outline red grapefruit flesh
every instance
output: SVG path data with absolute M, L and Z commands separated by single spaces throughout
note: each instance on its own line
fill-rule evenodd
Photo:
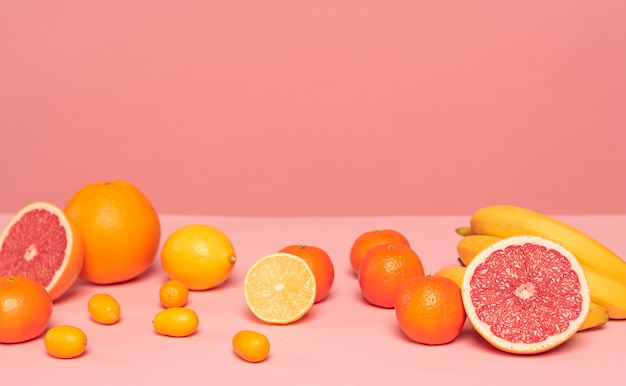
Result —
M 11 219 L 0 235 L 0 276 L 15 275 L 21 275 L 36 280 L 44 286 L 54 301 L 67 291 L 76 280 L 81 270 L 84 257 L 84 246 L 82 237 L 76 227 L 60 208 L 52 204 L 44 202 L 35 202 L 24 207 Z
M 480 335 L 494 346 L 504 351 L 519 354 L 532 354 L 547 351 L 567 341 L 580 327 L 589 311 L 590 303 L 589 288 L 581 266 L 570 252 L 559 244 L 536 236 L 513 236 L 496 242 L 478 254 L 467 267 L 462 283 L 462 296 L 468 319 Z

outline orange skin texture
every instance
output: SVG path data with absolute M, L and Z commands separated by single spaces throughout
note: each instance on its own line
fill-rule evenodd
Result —
M 316 293 L 315 304 L 326 298 L 332 287 L 334 280 L 334 267 L 332 261 L 327 253 L 322 249 L 314 246 L 300 245 L 290 245 L 278 251 L 292 254 L 301 258 L 309 265 L 315 277 L 316 283 Z
M 403 332 L 412 340 L 419 343 L 430 345 L 437 345 L 450 343 L 458 336 L 466 320 L 466 314 L 463 306 L 460 287 L 452 280 L 446 277 L 429 275 L 409 279 L 403 283 L 398 292 L 395 303 L 396 318 Z
M 403 282 L 409 278 L 415 276 L 424 276 L 424 271 L 422 263 L 416 252 L 410 247 L 406 245 L 385 244 L 376 246 L 370 249 L 365 256 L 359 267 L 358 279 L 361 292 L 365 299 L 370 303 L 377 306 L 385 308 L 393 308 L 398 289 Z
M 374 246 L 386 244 L 394 244 L 399 245 L 401 244 L 409 246 L 410 245 L 405 236 L 398 231 L 391 229 L 385 229 L 381 230 L 373 230 L 365 232 L 357 237 L 352 246 L 350 252 L 350 262 L 352 270 L 357 274 L 358 274 L 360 264 L 368 251 Z
M 48 325 L 52 314 L 53 306 L 52 300 L 45 287 L 36 280 L 23 276 L 5 276 L 0 279 L 0 343 L 21 343 L 35 338 L 45 331 Z
M 131 280 L 146 271 L 156 257 L 161 235 L 160 221 L 157 212 L 143 193 L 130 183 L 123 181 L 112 181 L 86 185 L 77 191 L 66 205 L 65 212 L 76 223 L 82 234 L 85 246 L 85 257 L 80 277 L 88 281 L 99 284 L 111 284 Z

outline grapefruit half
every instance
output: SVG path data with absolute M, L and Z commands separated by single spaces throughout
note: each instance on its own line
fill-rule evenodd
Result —
M 67 291 L 76 280 L 81 270 L 84 257 L 84 246 L 81 234 L 76 227 L 60 208 L 47 202 L 35 202 L 26 206 L 16 213 L 6 226 L 0 235 L 0 276 L 15 275 L 21 275 L 36 280 L 44 286 L 54 301 Z
M 522 354 L 532 354 L 547 351 L 563 343 L 576 333 L 585 319 L 590 307 L 590 294 L 588 285 L 582 269 L 575 257 L 561 245 L 546 239 L 534 236 L 513 236 L 496 242 L 478 254 L 467 267 L 462 283 L 462 297 L 468 320 L 480 335 L 495 347 L 507 352 Z

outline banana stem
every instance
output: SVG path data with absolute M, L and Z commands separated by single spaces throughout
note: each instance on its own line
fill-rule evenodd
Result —
M 474 235 L 475 233 L 470 226 L 463 226 L 455 229 L 455 232 L 460 235 L 463 236 Z

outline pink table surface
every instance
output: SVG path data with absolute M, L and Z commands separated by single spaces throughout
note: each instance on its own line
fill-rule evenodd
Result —
M 191 293 L 188 306 L 198 312 L 201 321 L 197 333 L 187 338 L 173 338 L 156 335 L 150 321 L 161 308 L 158 302 L 158 288 L 166 278 L 157 259 L 148 272 L 131 282 L 107 286 L 98 286 L 79 280 L 69 292 L 56 302 L 51 325 L 72 324 L 84 330 L 90 339 L 85 355 L 72 360 L 58 360 L 47 355 L 41 337 L 26 343 L 10 345 L 0 344 L 2 384 L 108 385 L 117 383 L 162 385 L 167 384 L 327 384 L 357 385 L 370 384 L 444 384 L 519 385 L 528 383 L 529 377 L 539 384 L 621 384 L 626 355 L 623 348 L 626 343 L 626 322 L 612 321 L 600 328 L 579 333 L 557 349 L 536 356 L 519 356 L 500 352 L 481 339 L 467 322 L 458 339 L 448 345 L 426 346 L 410 342 L 400 331 L 393 311 L 374 307 L 366 303 L 360 294 L 357 280 L 349 268 L 348 253 L 353 240 L 364 231 L 377 228 L 394 228 L 403 232 L 421 257 L 427 273 L 456 262 L 457 226 L 466 224 L 469 218 L 458 216 L 405 217 L 347 217 L 265 218 L 162 215 L 163 239 L 179 226 L 191 223 L 204 223 L 220 227 L 232 240 L 238 255 L 238 263 L 229 281 L 216 289 Z M 243 279 L 248 268 L 260 257 L 292 243 L 316 245 L 326 250 L 334 261 L 336 273 L 335 284 L 328 298 L 315 306 L 304 318 L 294 324 L 282 326 L 264 324 L 251 315 L 243 297 Z M 565 216 L 560 218 L 593 235 L 621 256 L 626 256 L 622 232 L 626 224 L 626 215 L 598 216 Z M 265 362 L 253 364 L 242 361 L 231 350 L 231 338 L 240 329 L 254 329 L 267 335 L 271 342 L 271 354 Z M 88 297 L 97 292 L 107 292 L 116 297 L 122 306 L 122 317 L 118 324 L 110 326 L 98 325 L 90 320 L 86 308 Z M 0 215 L 0 227 L 7 223 L 10 215 Z

